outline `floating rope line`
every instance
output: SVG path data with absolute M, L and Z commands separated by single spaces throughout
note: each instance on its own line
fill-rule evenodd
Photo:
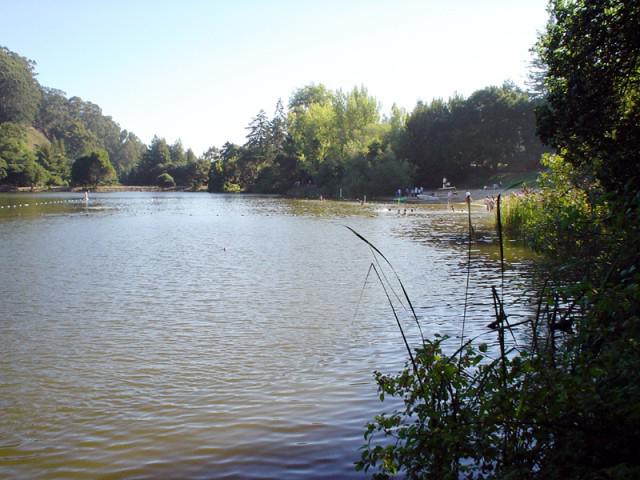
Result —
M 0 209 L 5 209 L 26 207 L 33 206 L 52 205 L 56 204 L 73 203 L 87 203 L 82 199 L 67 199 L 63 200 L 59 200 L 44 202 L 21 203 L 17 204 L 4 205 L 0 205 Z

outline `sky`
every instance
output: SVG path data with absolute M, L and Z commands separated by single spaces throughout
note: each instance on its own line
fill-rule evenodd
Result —
M 159 0 L 0 0 L 1 23 L 0 44 L 37 62 L 38 82 L 100 105 L 104 113 L 148 143 L 155 134 L 172 142 L 178 139 L 199 154 L 211 146 L 220 146 L 227 141 L 244 144 L 247 125 L 261 108 L 271 115 L 279 98 L 286 104 L 295 89 L 318 82 L 333 90 L 349 90 L 362 85 L 381 102 L 381 114 L 389 112 L 393 102 L 411 112 L 417 101 L 449 97 L 457 93 L 466 96 L 481 88 L 510 80 L 524 88 L 530 55 L 529 50 L 547 21 L 546 0 L 312 0 L 183 0 L 179 1 Z

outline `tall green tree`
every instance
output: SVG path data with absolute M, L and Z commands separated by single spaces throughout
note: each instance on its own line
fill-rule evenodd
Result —
M 149 146 L 148 146 L 135 170 L 131 176 L 131 180 L 135 183 L 146 185 L 155 185 L 157 177 L 161 174 L 167 172 L 171 167 L 171 152 L 169 146 L 164 138 L 154 136 Z
M 70 123 L 72 119 L 67 98 L 65 92 L 53 88 L 41 87 L 42 97 L 34 123 L 34 126 L 39 130 L 50 140 L 57 138 L 62 139 L 66 128 Z
M 20 56 L 5 47 L 0 46 L 0 122 L 19 122 L 31 124 L 34 120 L 41 97 L 41 92 L 34 71 L 35 62 Z
M 109 160 L 108 153 L 102 149 L 96 149 L 96 150 L 75 160 L 72 167 L 72 180 L 75 185 L 88 186 L 94 187 L 100 184 L 110 184 L 116 180 L 116 173 L 114 168 Z
M 245 148 L 242 146 L 234 144 L 230 142 L 226 142 L 221 149 L 220 154 L 222 168 L 223 186 L 223 191 L 228 192 L 236 192 L 242 190 L 243 180 L 242 166 L 240 160 L 245 154 Z
M 58 138 L 62 139 L 65 145 L 65 148 L 70 158 L 76 159 L 87 154 L 98 147 L 99 141 L 95 135 L 95 134 L 88 130 L 82 122 L 77 120 L 71 120 L 68 124 L 64 126 L 64 130 L 56 134 L 54 138 Z
M 386 134 L 385 142 L 391 146 L 392 150 L 405 159 L 407 155 L 407 144 L 406 125 L 408 117 L 406 110 L 403 108 L 399 107 L 394 103 L 391 108 L 390 116 L 385 120 L 388 126 L 388 130 Z
M 321 165 L 328 157 L 337 144 L 336 115 L 332 103 L 313 103 L 304 109 L 296 109 L 290 113 L 290 132 L 298 153 L 302 166 L 310 178 L 318 173 Z
M 244 146 L 255 151 L 257 155 L 264 157 L 269 145 L 271 136 L 271 127 L 270 122 L 264 110 L 261 109 L 246 128 L 248 132 L 246 136 L 247 141 Z
M 456 182 L 483 179 L 499 171 L 523 171 L 538 168 L 540 155 L 546 150 L 535 135 L 535 107 L 540 102 L 532 100 L 523 90 L 508 82 L 500 87 L 488 87 L 477 91 L 467 98 L 456 96 L 446 101 L 437 98 L 428 104 L 420 102 L 408 118 L 404 147 L 410 162 L 417 167 L 416 183 L 433 188 L 439 185 L 444 176 Z
M 234 163 L 238 176 L 239 181 L 245 191 L 268 193 L 281 191 L 287 180 L 281 175 L 285 172 L 281 171 L 284 164 L 285 150 L 290 146 L 287 117 L 282 102 L 278 100 L 273 118 L 269 119 L 265 111 L 261 109 L 247 127 L 247 141 L 235 157 Z M 218 169 L 217 164 L 213 169 Z
M 274 115 L 270 123 L 270 143 L 273 150 L 273 156 L 283 153 L 288 136 L 287 125 L 287 116 L 281 99 L 279 99 L 276 105 Z
M 565 159 L 575 165 L 588 169 L 610 188 L 621 190 L 628 184 L 637 190 L 640 186 L 640 162 L 637 155 L 640 149 L 640 3 L 636 1 L 607 0 L 597 1 L 578 0 L 574 1 L 553 0 L 550 5 L 551 17 L 545 33 L 541 37 L 537 46 L 537 53 L 547 69 L 544 84 L 547 90 L 546 103 L 538 109 L 539 132 L 545 142 L 564 153 Z
M 299 161 L 299 165 L 307 179 L 310 180 L 319 173 L 320 167 L 336 144 L 335 110 L 333 104 L 334 94 L 322 84 L 311 84 L 296 90 L 289 101 L 288 128 Z
M 113 154 L 111 158 L 115 168 L 119 175 L 126 179 L 140 161 L 146 149 L 146 147 L 142 141 L 134 134 L 126 130 L 122 130 L 120 133 L 120 139 L 118 148 Z
M 207 187 L 209 192 L 214 193 L 219 193 L 224 191 L 224 175 L 223 166 L 221 161 L 214 161 L 210 166 L 208 177 L 208 183 Z
M 171 145 L 169 147 L 171 162 L 174 165 L 183 165 L 187 163 L 187 159 L 186 154 L 182 141 L 178 139 Z
M 351 154 L 364 153 L 375 135 L 374 127 L 380 123 L 379 104 L 375 97 L 370 96 L 365 86 L 353 88 L 350 92 L 346 93 L 339 91 L 334 95 L 334 106 L 337 137 L 337 148 L 340 156 L 345 157 Z

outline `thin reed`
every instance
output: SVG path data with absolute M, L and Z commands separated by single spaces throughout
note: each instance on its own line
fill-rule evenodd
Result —
M 409 343 L 394 305 L 390 278 L 381 274 L 382 266 L 376 257 L 380 256 L 393 273 L 392 279 L 399 284 L 403 302 L 419 327 L 420 322 L 397 272 L 381 251 L 354 230 L 349 229 L 371 249 L 374 259 L 369 270 L 374 272 L 383 288 L 409 357 L 407 367 L 396 376 L 374 372 L 381 400 L 390 395 L 403 400 L 403 407 L 392 412 L 380 414 L 367 426 L 360 460 L 355 464 L 358 470 L 374 470 L 376 478 L 385 478 L 401 473 L 409 478 L 440 478 L 444 479 L 473 478 L 533 478 L 532 474 L 544 464 L 548 449 L 553 448 L 555 435 L 562 430 L 559 423 L 550 422 L 545 410 L 536 407 L 554 394 L 553 380 L 563 372 L 558 365 L 570 328 L 558 328 L 564 323 L 570 325 L 575 313 L 573 306 L 567 308 L 557 297 L 549 304 L 546 281 L 533 318 L 511 324 L 503 298 L 504 260 L 502 215 L 510 211 L 502 206 L 500 196 L 498 200 L 497 226 L 500 249 L 501 284 L 492 288 L 493 318 L 487 321 L 487 330 L 474 338 L 464 341 L 467 312 L 469 267 L 460 334 L 460 346 L 453 355 L 444 353 L 446 336 L 435 335 L 412 347 Z M 473 225 L 469 214 L 468 267 L 472 260 Z M 498 351 L 491 351 L 481 339 L 490 336 L 497 337 Z M 508 346 L 507 335 L 511 338 L 514 346 Z M 526 345 L 517 344 L 526 338 Z

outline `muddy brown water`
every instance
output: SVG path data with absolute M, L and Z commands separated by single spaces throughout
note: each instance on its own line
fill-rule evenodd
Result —
M 0 478 L 363 478 L 354 469 L 365 423 L 387 406 L 378 401 L 372 371 L 400 371 L 406 358 L 402 342 L 380 284 L 366 274 L 373 259 L 371 250 L 344 226 L 352 227 L 373 242 L 393 264 L 411 296 L 425 335 L 443 332 L 459 343 L 466 279 L 466 214 L 437 206 L 406 206 L 289 200 L 272 197 L 178 193 L 123 192 L 92 195 L 87 206 L 78 194 L 0 194 L 0 437 Z M 489 228 L 481 232 L 472 252 L 467 335 L 483 333 L 492 313 L 490 287 L 500 283 L 497 250 Z M 522 289 L 530 289 L 532 260 L 527 251 L 508 244 L 505 295 L 512 317 L 527 316 L 532 308 Z M 410 317 L 399 309 L 414 346 L 418 336 Z M 473 212 L 474 225 L 486 225 L 488 216 L 480 207 Z

